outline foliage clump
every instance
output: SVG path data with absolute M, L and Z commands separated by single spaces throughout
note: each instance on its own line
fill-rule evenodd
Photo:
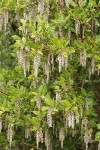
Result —
M 100 67 L 99 49 L 100 45 L 99 26 L 99 3 L 94 0 L 87 1 L 83 0 L 44 0 L 34 1 L 30 0 L 26 1 L 22 0 L 5 0 L 0 2 L 0 52 L 1 61 L 0 64 L 0 127 L 0 148 L 3 149 L 39 149 L 55 150 L 59 148 L 60 145 L 63 150 L 78 150 L 81 146 L 81 150 L 86 146 L 86 150 L 93 147 L 91 143 L 95 143 L 95 141 L 99 141 L 98 150 L 100 149 L 100 132 L 97 132 L 95 137 L 95 128 L 100 129 L 98 120 L 94 108 L 96 102 L 92 87 L 93 87 L 92 76 L 99 77 Z

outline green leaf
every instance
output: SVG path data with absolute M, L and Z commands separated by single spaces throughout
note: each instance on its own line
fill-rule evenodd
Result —
M 43 85 L 41 85 L 38 90 L 39 95 L 41 96 L 46 94 L 47 92 L 47 87 Z
M 67 100 L 62 100 L 61 103 L 61 105 L 65 107 L 65 108 L 69 107 L 67 108 L 71 108 L 71 103 Z
M 81 91 L 82 95 L 87 96 L 86 90 L 83 88 L 81 88 Z
M 24 27 L 26 23 L 26 20 L 22 19 L 20 20 L 23 25 Z
M 23 31 L 23 26 L 20 26 L 18 29 L 21 31 Z
M 95 141 L 100 141 L 100 131 L 96 133 L 95 137 Z
M 50 107 L 44 106 L 43 105 L 42 110 L 43 112 L 47 111 L 49 108 Z
M 45 98 L 45 104 L 47 104 L 49 106 L 54 107 L 54 101 L 50 98 L 51 97 L 47 94 Z
M 26 38 L 24 37 L 23 36 L 22 41 L 25 45 L 26 43 Z
M 20 40 L 21 39 L 18 35 L 14 35 L 12 36 L 14 40 Z
M 97 129 L 100 129 L 100 124 L 97 124 Z
M 42 51 L 38 50 L 38 53 L 41 55 L 43 55 Z
M 39 112 L 38 111 L 34 111 L 33 112 L 35 115 L 39 115 Z

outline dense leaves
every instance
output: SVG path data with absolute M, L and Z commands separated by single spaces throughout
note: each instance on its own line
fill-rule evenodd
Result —
M 100 66 L 99 47 L 100 49 L 100 37 L 99 33 L 100 29 L 99 16 L 99 2 L 94 0 L 85 1 L 77 0 L 41 0 L 37 1 L 27 0 L 4 0 L 0 2 L 0 67 L 1 65 L 0 72 L 0 149 L 30 149 L 55 150 L 61 148 L 65 150 L 91 149 L 100 149 L 100 123 L 98 119 L 97 114 L 94 108 L 97 106 L 96 98 L 93 89 L 93 84 L 92 77 L 99 78 Z M 98 146 L 95 144 L 97 140 L 99 142 Z

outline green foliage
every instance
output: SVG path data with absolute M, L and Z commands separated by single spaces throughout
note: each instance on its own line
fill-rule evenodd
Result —
M 91 146 L 91 134 L 95 135 L 95 128 L 100 129 L 100 125 L 94 108 L 97 104 L 93 90 L 92 76 L 99 76 L 100 66 L 99 50 L 100 44 L 100 37 L 98 34 L 100 29 L 99 18 L 99 5 L 97 1 L 93 0 L 88 1 L 82 0 L 77 1 L 71 0 L 72 1 L 48 0 L 35 1 L 29 0 L 4 0 L 0 2 L 0 76 L 0 148 L 5 150 L 10 148 L 15 149 L 15 148 L 22 149 L 35 149 L 39 147 L 44 150 L 47 149 L 51 149 L 51 144 L 54 150 L 59 149 L 60 145 L 63 150 L 71 150 L 85 149 L 85 143 L 87 148 L 89 142 L 89 149 Z M 100 141 L 100 132 L 98 131 L 92 141 Z

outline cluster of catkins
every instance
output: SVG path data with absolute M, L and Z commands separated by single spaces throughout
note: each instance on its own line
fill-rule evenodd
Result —
M 36 132 L 36 137 L 37 149 L 39 147 L 39 143 L 43 143 L 44 142 L 47 150 L 52 150 L 52 144 L 51 143 L 49 131 L 46 129 L 44 134 L 44 138 L 43 135 L 43 134 L 42 130 L 39 130 L 39 128 Z
M 72 111 L 71 109 L 70 112 L 65 114 L 66 125 L 66 129 L 67 127 L 71 127 L 73 130 L 75 126 L 75 122 L 77 125 L 79 122 L 79 115 L 74 113 L 73 109 Z
M 83 50 L 83 52 L 80 52 L 80 65 L 84 68 L 86 68 L 87 59 L 87 55 L 86 50 Z M 96 63 L 96 61 L 95 57 L 92 57 L 90 66 L 89 71 L 89 80 L 92 74 L 93 75 L 94 75 Z
M 40 0 L 38 3 L 38 13 L 40 16 L 41 18 L 42 16 L 45 17 L 46 20 L 48 20 L 49 14 L 49 8 L 50 8 L 49 4 L 49 0 L 45 0 L 44 2 L 44 0 Z
M 88 129 L 88 118 L 86 117 L 84 117 L 82 121 L 82 123 L 81 130 L 85 132 L 84 137 L 84 141 L 86 145 L 86 150 L 88 150 L 88 143 L 91 142 L 91 138 L 92 130 L 90 129 Z
M 59 65 L 59 72 L 61 72 L 63 67 L 65 67 L 65 70 L 68 66 L 68 57 L 64 57 L 60 52 L 58 55 L 58 59 L 57 57 Z
M 38 147 L 40 142 L 43 143 L 43 134 L 42 130 L 37 130 L 36 133 L 36 137 L 37 149 Z

